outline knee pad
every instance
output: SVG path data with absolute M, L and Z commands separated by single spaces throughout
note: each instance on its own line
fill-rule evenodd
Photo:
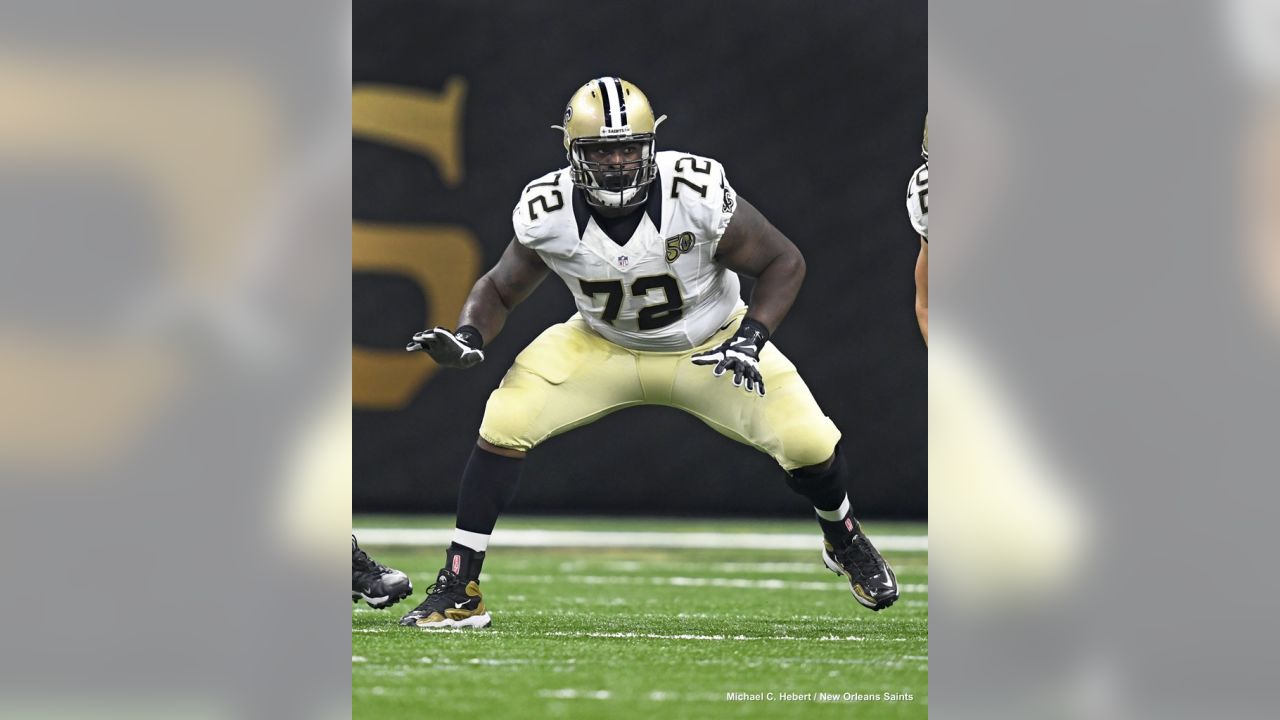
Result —
M 780 443 L 780 451 L 777 458 L 782 467 L 789 472 L 795 472 L 799 469 L 820 465 L 830 459 L 837 450 L 841 435 L 830 419 L 825 416 L 811 414 L 808 419 L 774 424 Z
M 833 482 L 840 482 L 846 473 L 847 468 L 844 457 L 838 444 L 833 452 L 826 454 L 821 461 L 804 466 L 792 471 L 787 474 L 786 483 L 792 490 L 803 495 L 809 495 L 813 493 L 830 487 Z M 830 466 L 824 470 L 817 470 L 812 466 L 819 465 L 829 457 L 833 459 Z
M 479 434 L 485 441 L 495 446 L 508 449 L 527 452 L 536 444 L 530 436 L 532 414 L 529 402 L 523 402 L 522 390 L 500 387 L 490 395 L 482 421 Z

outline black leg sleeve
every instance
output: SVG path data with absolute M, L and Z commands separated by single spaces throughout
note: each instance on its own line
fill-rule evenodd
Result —
M 458 503 L 456 525 L 458 529 L 485 535 L 491 535 L 498 518 L 515 494 L 523 459 L 505 457 L 474 447 L 463 474 Z
M 827 470 L 820 472 L 807 472 L 802 469 L 789 474 L 787 478 L 787 485 L 794 491 L 810 500 L 814 507 L 826 511 L 833 511 L 839 508 L 845 498 L 847 492 L 848 470 L 843 453 L 838 446 L 832 464 Z

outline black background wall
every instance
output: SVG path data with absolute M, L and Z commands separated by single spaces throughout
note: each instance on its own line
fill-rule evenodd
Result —
M 527 181 L 566 164 L 559 134 L 551 130 L 571 93 L 590 77 L 615 74 L 636 83 L 669 119 L 659 130 L 659 148 L 684 150 L 720 159 L 733 185 L 801 248 L 810 268 L 805 286 L 774 341 L 796 364 L 820 403 L 841 429 L 854 477 L 851 494 L 857 512 L 866 517 L 924 517 L 927 509 L 927 354 L 913 315 L 913 268 L 919 245 L 904 212 L 905 183 L 918 163 L 921 126 L 927 109 L 927 1 L 921 0 L 862 2 L 610 2 L 575 0 L 543 3 L 363 1 L 354 3 L 354 82 L 388 84 L 439 92 L 449 77 L 464 77 L 468 87 L 462 124 L 463 182 L 448 188 L 435 164 L 419 155 L 357 138 L 353 143 L 354 219 L 380 223 L 445 223 L 466 226 L 479 240 L 486 270 L 511 239 L 510 211 Z M 803 515 L 806 504 L 784 486 L 782 473 L 769 458 L 736 444 L 676 410 L 636 407 L 550 441 L 530 454 L 512 512 Z M 474 443 L 485 402 L 518 351 L 548 325 L 565 320 L 574 310 L 569 292 L 551 275 L 486 349 L 487 362 L 469 371 L 441 370 L 400 410 L 354 409 L 353 505 L 356 511 L 453 512 L 460 471 Z M 394 275 L 357 272 L 353 274 L 353 341 L 360 347 L 400 348 L 420 326 L 430 294 Z

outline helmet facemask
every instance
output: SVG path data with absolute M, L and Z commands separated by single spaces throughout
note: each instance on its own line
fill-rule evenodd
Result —
M 619 137 L 586 137 L 572 140 L 567 153 L 574 185 L 583 190 L 590 204 L 602 207 L 617 208 L 633 207 L 642 204 L 647 198 L 647 188 L 657 176 L 654 133 L 645 133 Z M 641 149 L 639 159 L 619 163 L 588 160 L 590 150 L 601 146 L 636 145 Z
M 655 140 L 656 130 L 666 116 L 655 118 L 647 97 L 631 83 L 616 77 L 600 77 L 587 82 L 574 93 L 565 108 L 563 125 L 551 126 L 561 131 L 574 186 L 583 191 L 588 204 L 601 208 L 631 208 L 643 204 L 649 196 L 649 187 L 657 177 Z M 626 153 L 617 152 L 617 147 L 632 146 Z

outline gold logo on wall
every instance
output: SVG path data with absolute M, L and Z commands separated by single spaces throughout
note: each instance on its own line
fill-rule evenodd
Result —
M 98 302 L 131 306 L 97 327 L 35 327 L 9 321 L 0 324 L 0 397 L 4 397 L 5 417 L 0 420 L 0 456 L 6 469 L 75 474 L 82 479 L 97 477 L 156 440 L 158 424 L 171 419 L 172 405 L 191 391 L 204 365 L 170 332 L 232 302 L 263 196 L 271 189 L 266 179 L 280 160 L 272 141 L 281 114 L 269 91 L 252 74 L 204 62 L 155 63 L 102 57 L 93 61 L 70 56 L 13 53 L 0 54 L 0 84 L 7 100 L 0 116 L 0 163 L 9 173 L 35 168 L 57 178 L 108 175 L 153 208 L 145 221 L 158 238 L 145 257 Z M 22 262 L 20 251 L 7 261 Z M 76 212 L 75 204 L 58 211 Z
M 429 158 L 437 168 L 445 185 L 452 188 L 460 185 L 464 175 L 461 138 L 462 116 L 466 92 L 466 80 L 456 76 L 448 79 L 443 90 L 437 93 L 401 86 L 377 84 L 359 84 L 352 90 L 352 136 L 397 147 Z
M 480 272 L 481 252 L 475 236 L 464 226 L 443 224 L 377 223 L 353 221 L 353 271 L 395 273 L 415 282 L 428 300 L 429 313 L 419 327 L 452 326 L 470 289 Z M 446 187 L 459 187 L 464 177 L 461 132 L 466 83 L 461 77 L 450 77 L 439 94 L 400 86 L 361 84 L 352 91 L 352 136 L 375 141 L 410 151 L 433 161 Z M 387 410 L 404 407 L 439 367 L 418 354 L 410 354 L 401 349 L 388 350 L 352 347 L 353 406 Z

